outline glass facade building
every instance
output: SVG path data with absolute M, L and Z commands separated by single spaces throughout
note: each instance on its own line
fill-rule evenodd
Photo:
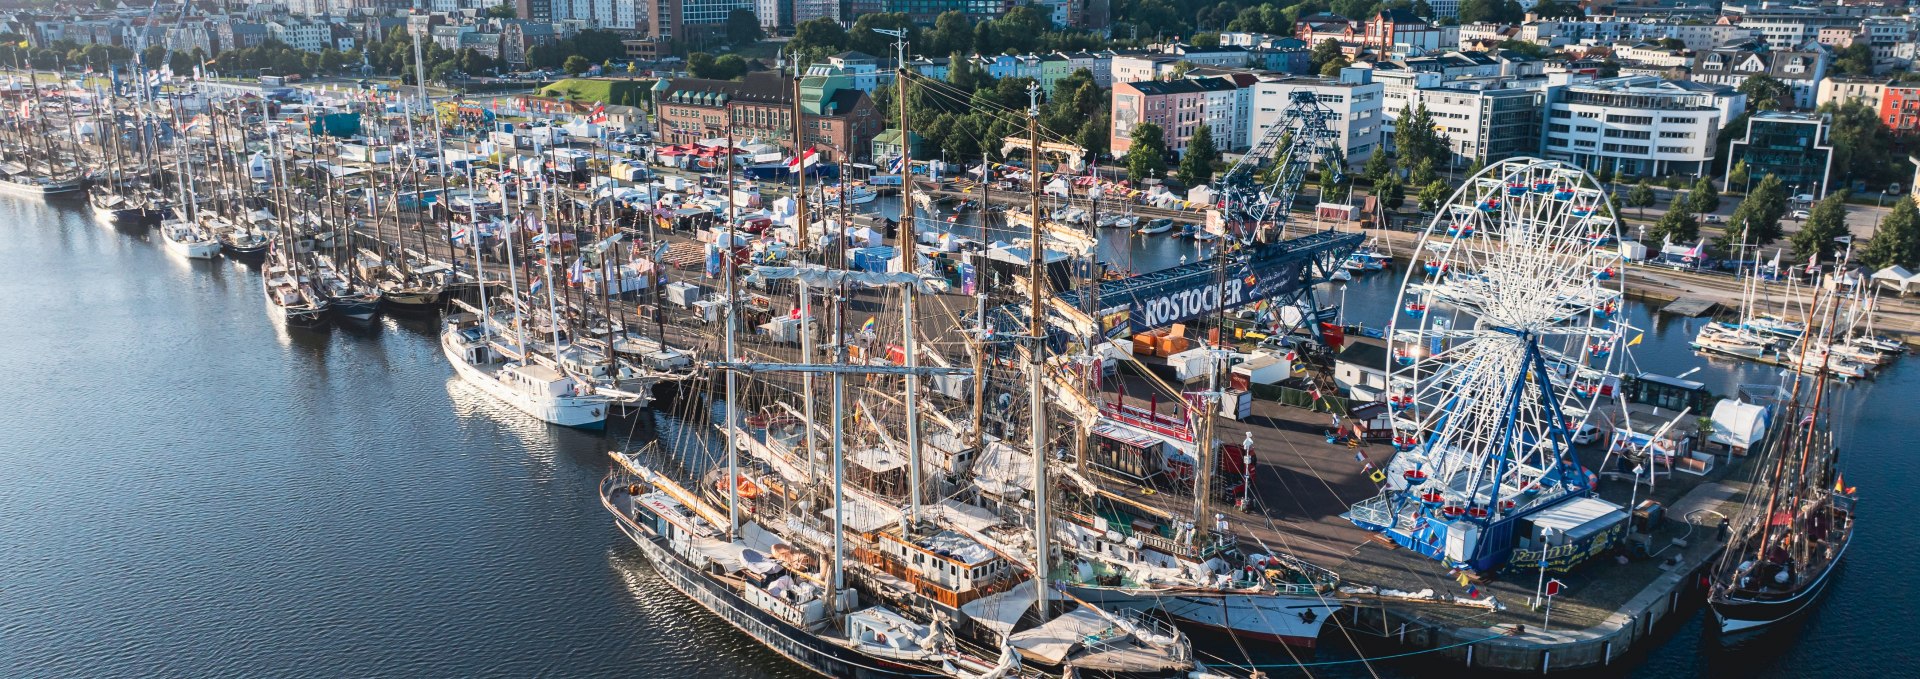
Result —
M 1792 195 L 1810 194 L 1818 198 L 1827 194 L 1833 151 L 1829 138 L 1830 120 L 1826 114 L 1803 114 L 1768 111 L 1754 114 L 1749 120 L 1745 134 L 1731 143 L 1730 156 L 1734 161 L 1744 161 L 1751 180 L 1755 183 L 1768 174 L 1776 175 L 1790 190 Z

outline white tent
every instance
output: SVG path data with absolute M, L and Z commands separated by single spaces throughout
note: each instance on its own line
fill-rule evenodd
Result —
M 1212 205 L 1216 199 L 1216 192 L 1210 187 L 1206 185 L 1192 187 L 1187 193 L 1187 201 L 1193 203 L 1205 205 Z
M 1714 406 L 1711 418 L 1712 431 L 1707 440 L 1739 449 L 1750 448 L 1764 437 L 1768 424 L 1768 413 L 1764 406 L 1746 403 L 1733 399 L 1723 399 Z
M 1902 294 L 1909 292 L 1912 287 L 1920 284 L 1920 277 L 1898 265 L 1893 265 L 1872 274 L 1871 279 L 1878 282 L 1883 286 L 1895 289 Z

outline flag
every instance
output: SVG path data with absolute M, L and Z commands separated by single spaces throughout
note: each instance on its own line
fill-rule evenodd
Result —
M 865 332 L 870 333 L 875 331 L 877 327 L 877 320 L 874 316 L 870 316 L 865 322 L 862 327 L 862 331 Z
M 1468 575 L 1464 573 L 1458 573 L 1456 577 L 1458 583 L 1462 586 L 1466 586 L 1470 587 L 1472 586 Z
M 1368 462 L 1366 458 L 1365 453 L 1361 452 L 1356 452 L 1355 457 L 1356 457 L 1356 461 L 1364 464 Z
M 903 167 L 904 155 L 896 156 L 888 163 L 888 173 L 898 174 L 902 173 Z
M 1806 271 L 1809 273 L 1815 273 L 1818 269 L 1818 265 L 1817 260 L 1820 253 L 1816 252 L 1810 255 L 1808 262 L 1806 266 Z
M 1377 484 L 1385 481 L 1386 476 L 1384 472 L 1380 470 L 1375 470 L 1369 475 L 1369 479 Z
M 537 294 L 544 286 L 544 281 L 539 277 L 535 277 L 530 284 L 529 289 L 529 294 Z
M 577 258 L 573 265 L 569 270 L 568 277 L 570 284 L 577 286 L 581 284 L 585 281 L 586 271 L 583 258 Z
M 457 241 L 463 240 L 469 236 L 470 230 L 466 224 L 455 225 L 451 235 L 451 239 Z
M 594 108 L 589 111 L 586 117 L 587 123 L 598 124 L 602 124 L 606 122 L 608 118 L 605 111 L 605 105 L 600 102 L 596 102 Z
M 810 167 L 819 161 L 816 149 L 812 147 L 808 147 L 804 152 L 797 156 L 790 158 L 786 161 L 787 166 L 790 172 L 806 167 Z
M 1480 590 L 1474 585 L 1468 585 L 1467 589 L 1467 593 L 1470 598 L 1476 599 L 1480 598 Z

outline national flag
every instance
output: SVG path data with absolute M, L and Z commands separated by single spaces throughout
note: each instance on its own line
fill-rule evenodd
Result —
M 1845 487 L 1844 484 L 1844 473 L 1837 473 L 1834 489 L 1835 492 L 1843 492 Z
M 570 284 L 577 286 L 583 283 L 586 278 L 586 269 L 583 258 L 577 258 L 569 270 L 568 275 L 568 279 Z
M 470 229 L 466 224 L 455 225 L 451 235 L 451 239 L 457 241 L 466 239 L 470 233 Z
M 594 124 L 604 124 L 608 119 L 605 109 L 604 103 L 596 102 L 594 108 L 589 111 L 586 117 L 586 122 Z
M 543 279 L 539 277 L 535 277 L 530 284 L 529 289 L 529 294 L 537 294 L 540 290 L 544 288 L 544 283 Z
M 1356 461 L 1364 464 L 1368 462 L 1368 461 L 1364 452 L 1356 452 L 1355 457 L 1356 457 Z
M 1818 259 L 1819 253 L 1816 252 L 1810 255 L 1806 268 L 1807 273 L 1813 273 L 1818 271 Z
M 1467 589 L 1467 593 L 1470 598 L 1476 599 L 1480 598 L 1480 590 L 1474 585 L 1468 585 Z
M 1249 273 L 1242 279 L 1246 286 L 1252 287 L 1256 285 L 1258 280 L 1257 276 L 1253 273 Z
M 1636 334 L 1637 335 L 1626 344 L 1630 347 L 1640 344 L 1644 338 L 1644 332 Z
M 862 327 L 862 332 L 873 333 L 877 328 L 877 320 L 874 316 L 870 316 L 865 322 Z
M 816 148 L 808 147 L 804 152 L 797 156 L 790 158 L 786 161 L 787 166 L 790 172 L 805 167 L 810 167 L 819 162 Z

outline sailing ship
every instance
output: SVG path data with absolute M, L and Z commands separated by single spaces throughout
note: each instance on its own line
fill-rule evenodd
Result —
M 1811 377 L 1795 375 L 1784 403 L 1777 404 L 1779 424 L 1756 471 L 1755 487 L 1737 520 L 1731 537 L 1713 572 L 1708 602 L 1720 633 L 1753 632 L 1801 615 L 1818 601 L 1845 555 L 1853 534 L 1857 496 L 1854 488 L 1846 485 L 1838 464 L 1838 437 L 1843 433 L 1835 419 L 1835 395 L 1826 370 L 1813 370 Z M 1828 321 L 1818 338 L 1804 331 L 1802 345 L 1830 342 L 1837 297 L 1827 295 Z

